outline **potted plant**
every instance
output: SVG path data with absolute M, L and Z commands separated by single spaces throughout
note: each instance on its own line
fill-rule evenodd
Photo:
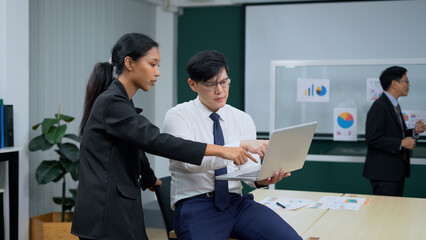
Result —
M 57 148 L 53 150 L 58 154 L 58 159 L 52 160 L 45 160 L 40 163 L 36 170 L 36 181 L 40 184 L 45 184 L 62 180 L 62 196 L 52 198 L 55 203 L 61 205 L 62 212 L 59 219 L 59 213 L 52 213 L 38 216 L 31 219 L 31 240 L 48 238 L 46 233 L 39 233 L 46 229 L 54 229 L 55 239 L 58 239 L 58 234 L 69 234 L 63 239 L 78 239 L 70 233 L 72 217 L 72 210 L 75 204 L 76 189 L 69 189 L 73 197 L 66 197 L 66 176 L 69 172 L 73 180 L 78 181 L 79 157 L 79 147 L 74 142 L 79 143 L 79 137 L 74 134 L 66 133 L 68 123 L 72 122 L 75 118 L 58 113 L 54 118 L 45 118 L 42 122 L 37 124 L 31 128 L 36 131 L 41 125 L 41 134 L 30 141 L 29 146 L 29 151 L 46 151 L 51 150 L 55 145 Z M 46 224 L 53 224 L 45 222 L 61 222 L 58 224 L 66 229 L 61 230 Z M 71 140 L 65 143 L 64 139 Z

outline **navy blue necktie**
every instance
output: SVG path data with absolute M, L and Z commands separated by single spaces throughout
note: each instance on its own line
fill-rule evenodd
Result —
M 396 108 L 397 116 L 399 120 L 401 126 L 403 138 L 405 138 L 405 134 L 404 129 L 403 120 L 402 118 L 400 105 L 398 104 Z
M 228 181 L 224 180 L 215 180 L 215 194 L 214 198 L 215 202 L 215 206 L 221 211 L 225 209 L 229 206 L 229 194 Z M 222 130 L 220 124 L 219 120 L 220 116 L 216 113 L 211 113 L 210 117 L 214 122 L 213 126 L 214 144 L 219 145 L 224 145 L 224 138 Z M 227 173 L 227 168 L 226 167 L 219 169 L 215 170 L 215 176 L 221 175 Z

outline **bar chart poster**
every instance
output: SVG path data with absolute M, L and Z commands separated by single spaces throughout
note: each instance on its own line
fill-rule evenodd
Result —
M 328 79 L 312 79 L 298 78 L 297 81 L 297 102 L 322 102 L 324 103 L 329 102 L 330 90 L 330 80 Z
M 366 80 L 367 85 L 366 90 L 367 102 L 373 102 L 379 98 L 383 93 L 383 89 L 381 86 L 379 78 L 367 78 L 367 82 Z
M 357 108 L 334 108 L 334 115 L 333 120 L 334 118 L 333 129 L 334 127 L 333 136 L 333 141 L 357 141 Z

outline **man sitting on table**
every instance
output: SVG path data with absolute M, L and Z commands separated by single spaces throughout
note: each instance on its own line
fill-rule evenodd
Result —
M 200 166 L 170 160 L 171 184 L 171 207 L 175 209 L 174 224 L 174 229 L 179 239 L 227 239 L 231 237 L 241 239 L 251 239 L 255 240 L 264 239 L 301 239 L 297 232 L 272 210 L 267 207 L 255 202 L 251 194 L 241 195 L 243 189 L 240 181 L 219 181 L 214 179 L 216 175 L 237 171 L 239 167 L 227 160 L 219 161 L 213 157 L 205 157 Z M 178 105 L 168 111 L 165 118 L 164 131 L 173 135 L 187 139 L 227 146 L 240 146 L 252 153 L 259 155 L 256 159 L 263 158 L 268 144 L 268 140 L 256 140 L 256 130 L 252 118 L 247 114 L 226 104 L 231 81 L 228 76 L 228 67 L 225 57 L 217 51 L 204 51 L 196 54 L 190 59 L 187 66 L 188 80 L 190 88 L 199 94 L 196 99 Z M 246 182 L 250 186 L 262 187 L 273 184 L 291 175 L 282 170 L 279 172 L 275 172 L 273 177 L 255 182 Z M 260 159 L 258 163 L 247 163 L 243 167 L 248 167 L 253 164 L 260 164 Z

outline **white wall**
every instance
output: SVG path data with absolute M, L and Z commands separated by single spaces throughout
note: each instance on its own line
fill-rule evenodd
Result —
M 95 63 L 108 61 L 111 55 L 110 50 L 121 35 L 131 32 L 140 32 L 155 38 L 156 7 L 139 0 L 72 0 L 30 0 L 30 7 L 30 117 L 29 126 L 40 122 L 44 117 L 53 117 L 57 110 L 58 101 L 61 101 L 61 113 L 74 116 L 76 120 L 69 126 L 68 132 L 78 134 L 79 121 L 82 115 L 86 84 Z M 35 152 L 30 154 L 30 216 L 42 214 L 53 211 L 59 211 L 61 207 L 52 202 L 52 196 L 60 196 L 62 186 L 61 182 L 38 185 L 35 180 L 35 171 L 40 162 L 45 159 L 57 159 L 56 153 Z M 139 91 L 134 98 L 135 105 L 144 108 L 143 114 L 152 120 L 155 114 L 154 92 L 143 93 Z M 68 176 L 67 181 L 67 188 L 77 186 Z M 31 138 L 40 134 L 40 130 L 36 131 L 30 130 Z
M 29 138 L 29 33 L 29 0 L 0 0 L 0 7 L 0 98 L 4 98 L 4 104 L 14 104 L 14 145 L 23 149 L 20 153 L 19 157 L 19 239 L 28 239 L 29 231 L 29 175 L 28 153 L 27 146 Z M 4 199 L 5 219 L 5 230 L 6 240 L 9 239 L 9 196 L 7 187 L 8 183 L 7 164 L 1 162 L 0 175 L 6 188 Z
M 177 51 L 177 14 L 165 11 L 163 7 L 157 5 L 156 10 L 156 30 L 155 39 L 159 44 L 161 58 L 160 67 L 161 74 L 155 87 L 151 91 L 154 95 L 154 105 L 155 107 L 154 118 L 150 120 L 162 130 L 164 118 L 167 111 L 168 110 L 175 105 L 177 92 L 176 85 L 176 81 L 177 71 L 176 67 Z M 159 178 L 170 175 L 168 168 L 169 166 L 169 160 L 162 157 L 151 155 L 147 157 L 150 159 L 150 163 L 157 177 Z M 155 194 L 146 190 L 143 194 L 143 202 L 148 203 L 155 200 Z
M 177 14 L 164 11 L 162 7 L 157 6 L 156 17 L 156 38 L 160 45 L 161 56 L 161 75 L 159 84 L 156 86 L 155 97 L 156 111 L 155 118 L 155 122 L 162 130 L 165 115 L 167 111 L 175 105 L 177 100 L 177 70 L 176 66 L 177 56 Z M 155 165 L 156 169 L 156 173 L 158 177 L 170 175 L 168 169 L 169 163 L 168 159 L 157 160 Z
M 6 22 L 6 0 L 0 0 L 0 56 L 3 56 L 6 52 Z M 4 97 L 7 91 L 6 86 L 6 77 L 5 70 L 6 58 L 2 57 L 0 59 L 0 98 Z

